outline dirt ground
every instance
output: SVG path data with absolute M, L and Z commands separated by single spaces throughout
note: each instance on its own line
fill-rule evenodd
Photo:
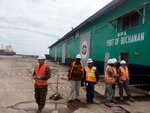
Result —
M 67 103 L 68 99 L 69 89 L 69 82 L 67 79 L 67 75 L 68 67 L 63 65 L 59 65 L 59 67 L 58 67 L 56 62 L 48 61 L 46 61 L 49 65 L 51 69 L 52 76 L 49 80 L 48 92 L 46 105 L 42 112 L 43 113 L 88 113 L 121 113 L 150 113 L 150 98 L 147 96 L 140 96 L 134 97 L 135 101 L 134 103 L 128 101 L 120 102 L 118 98 L 118 104 L 114 104 L 106 105 L 103 103 L 104 99 L 103 95 L 102 95 L 95 91 L 95 95 L 94 104 L 87 104 L 85 100 L 86 100 L 86 92 L 84 86 L 80 91 L 80 98 L 81 102 L 77 102 Z M 37 104 L 35 103 L 34 94 L 33 80 L 31 74 L 32 76 L 33 69 L 36 64 L 37 64 L 37 60 L 36 58 L 26 57 L 0 57 L 0 109 L 0 113 L 36 113 L 37 109 Z M 59 78 L 58 81 L 59 82 L 58 87 L 58 91 L 64 99 L 56 100 L 50 100 L 49 97 L 56 92 L 57 81 L 57 77 Z M 98 84 L 99 85 L 102 83 Z M 97 89 L 100 90 L 102 89 Z

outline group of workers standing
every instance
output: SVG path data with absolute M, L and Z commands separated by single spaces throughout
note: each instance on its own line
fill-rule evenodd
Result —
M 96 83 L 97 85 L 99 78 L 99 74 L 97 69 L 94 65 L 93 67 L 93 60 L 89 58 L 87 62 L 88 66 L 86 67 L 84 67 L 84 65 L 81 61 L 81 55 L 79 54 L 76 55 L 76 60 L 74 61 L 70 67 L 68 74 L 68 79 L 70 82 L 70 86 L 69 103 L 73 101 L 77 101 L 80 102 L 79 95 L 79 91 L 81 86 L 85 85 L 86 87 L 86 102 L 89 103 L 93 103 L 94 95 L 94 87 Z M 119 87 L 120 100 L 123 100 L 123 88 L 124 88 L 128 96 L 130 101 L 134 102 L 134 101 L 131 95 L 131 91 L 129 87 L 129 72 L 125 62 L 123 59 L 120 63 L 120 66 L 117 70 L 116 62 L 117 64 L 117 60 L 114 57 L 113 59 L 109 59 L 107 64 L 108 64 L 105 70 L 104 76 L 105 86 L 105 95 L 106 103 L 112 102 L 116 103 L 115 96 L 115 88 L 117 83 Z M 37 113 L 41 113 L 41 112 L 45 105 L 47 92 L 48 82 L 48 80 L 51 76 L 51 72 L 50 68 L 45 62 L 46 57 L 45 56 L 44 54 L 38 56 L 38 64 L 35 66 L 33 76 L 35 82 L 34 84 L 35 92 L 35 96 L 36 102 L 38 105 L 38 109 Z
M 70 87 L 69 101 L 67 102 L 71 102 L 75 100 L 76 101 L 80 101 L 79 98 L 79 90 L 82 84 L 83 85 L 85 84 L 80 82 L 82 82 L 85 81 L 86 89 L 87 90 L 86 99 L 87 102 L 91 103 L 93 102 L 94 94 L 94 87 L 96 83 L 97 83 L 99 79 L 99 75 L 96 67 L 92 65 L 94 64 L 93 63 L 92 59 L 88 59 L 87 64 L 88 62 L 88 67 L 84 67 L 83 63 L 79 60 L 81 60 L 81 56 L 82 55 L 78 54 L 76 56 L 76 61 L 73 62 L 69 70 L 68 78 L 71 84 Z
M 126 62 L 125 60 L 121 60 L 120 62 L 120 66 L 117 70 L 117 61 L 114 57 L 113 59 L 109 59 L 107 63 L 108 64 L 105 70 L 104 78 L 105 84 L 105 93 L 106 103 L 112 102 L 117 103 L 115 99 L 115 88 L 118 83 L 119 89 L 120 100 L 123 101 L 123 88 L 125 89 L 126 93 L 128 96 L 130 101 L 133 102 L 134 102 L 134 100 L 131 95 L 131 91 L 129 87 L 129 73 L 127 65 L 126 67 Z
M 86 102 L 91 103 L 93 103 L 94 93 L 94 87 L 96 83 L 97 85 L 99 78 L 99 76 L 97 68 L 94 66 L 93 65 L 93 60 L 89 58 L 87 62 L 88 66 L 86 68 L 81 61 L 81 56 L 82 55 L 78 54 L 76 56 L 76 61 L 73 62 L 69 70 L 68 79 L 70 82 L 70 88 L 69 101 L 68 101 L 69 103 L 73 101 L 80 101 L 79 98 L 79 90 L 82 84 L 83 86 L 83 83 L 82 82 L 83 80 L 86 87 Z M 108 64 L 105 70 L 104 76 L 105 86 L 105 103 L 111 103 L 109 102 L 117 103 L 115 99 L 115 88 L 118 83 L 119 89 L 120 100 L 123 100 L 123 88 L 124 88 L 131 102 L 134 102 L 134 100 L 131 95 L 131 91 L 129 87 L 129 73 L 128 69 L 126 65 L 126 61 L 125 60 L 121 60 L 120 62 L 120 66 L 117 70 L 117 61 L 114 57 L 113 59 L 109 59 L 107 63 Z

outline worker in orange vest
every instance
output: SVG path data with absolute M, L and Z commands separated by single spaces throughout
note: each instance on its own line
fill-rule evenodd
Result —
M 86 91 L 87 91 L 86 96 L 86 102 L 91 103 L 93 103 L 94 93 L 94 87 L 96 83 L 97 85 L 99 78 L 99 76 L 97 68 L 94 66 L 93 65 L 93 60 L 89 58 L 87 62 L 88 63 L 88 67 L 85 67 L 85 77 Z
M 116 82 L 116 78 L 119 78 L 117 77 L 119 76 L 114 74 L 114 69 L 115 63 L 113 59 L 109 59 L 108 62 L 108 64 L 105 70 L 104 78 L 105 84 L 105 94 L 106 102 L 105 103 L 107 104 L 111 102 L 112 102 L 116 103 L 117 102 L 113 100 L 113 94 L 114 96 L 113 91 L 113 84 L 117 83 Z
M 36 102 L 38 105 L 38 109 L 37 113 L 41 113 L 41 112 L 45 105 L 46 99 L 46 97 L 48 89 L 47 86 L 48 88 L 48 80 L 51 76 L 50 66 L 49 68 L 48 64 L 45 63 L 45 60 L 46 58 L 44 54 L 42 54 L 38 56 L 38 63 L 40 63 L 35 66 L 33 76 L 34 80 L 35 96 Z
M 118 71 L 120 78 L 119 76 L 119 81 L 118 85 L 119 83 L 119 88 L 120 100 L 123 100 L 123 86 L 125 90 L 127 95 L 128 95 L 130 101 L 133 102 L 134 102 L 134 100 L 131 95 L 131 91 L 129 87 L 129 78 L 130 80 L 128 68 L 126 65 L 126 61 L 125 60 L 121 60 L 120 63 L 120 68 L 119 66 Z
M 80 102 L 79 97 L 79 90 L 81 86 L 81 80 L 84 76 L 84 66 L 82 62 L 79 60 L 81 60 L 81 56 L 82 55 L 78 54 L 76 56 L 76 61 L 73 62 L 69 70 L 68 77 L 69 82 L 70 80 L 70 90 L 69 99 L 68 103 L 72 102 L 74 100 Z

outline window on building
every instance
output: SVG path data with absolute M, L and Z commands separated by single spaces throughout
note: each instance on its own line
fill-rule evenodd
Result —
M 133 27 L 138 25 L 138 22 L 139 16 L 138 12 L 134 12 L 136 13 L 132 13 L 127 15 L 123 17 L 122 18 L 122 30 L 126 30 Z

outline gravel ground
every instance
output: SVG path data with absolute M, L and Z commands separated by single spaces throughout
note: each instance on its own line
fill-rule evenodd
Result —
M 52 76 L 49 80 L 48 92 L 46 105 L 42 113 L 88 113 L 121 113 L 150 113 L 150 98 L 146 97 L 147 96 L 141 97 L 143 96 L 133 97 L 135 98 L 135 102 L 133 103 L 128 101 L 120 102 L 118 99 L 118 104 L 113 104 L 107 105 L 103 104 L 104 99 L 102 95 L 96 91 L 95 95 L 94 104 L 87 104 L 85 95 L 86 95 L 85 88 L 81 88 L 80 93 L 80 98 L 81 102 L 73 102 L 68 104 L 67 101 L 68 101 L 69 87 L 70 85 L 68 80 L 67 79 L 67 75 L 68 67 L 60 64 L 58 69 L 57 64 L 58 63 L 50 61 L 46 61 L 49 65 L 51 69 L 52 75 Z M 0 71 L 0 113 L 36 113 L 37 107 L 36 102 L 35 104 L 34 93 L 33 82 L 31 74 L 33 71 L 33 67 L 37 64 L 37 60 L 35 58 L 27 57 L 0 57 L 0 66 L 1 64 Z M 56 93 L 57 80 L 57 76 L 59 78 L 58 81 L 59 82 L 58 87 L 58 91 L 64 99 L 56 100 L 50 100 L 49 98 L 52 94 Z M 98 88 L 95 90 L 100 90 L 102 89 Z M 97 84 L 101 86 L 101 83 Z

